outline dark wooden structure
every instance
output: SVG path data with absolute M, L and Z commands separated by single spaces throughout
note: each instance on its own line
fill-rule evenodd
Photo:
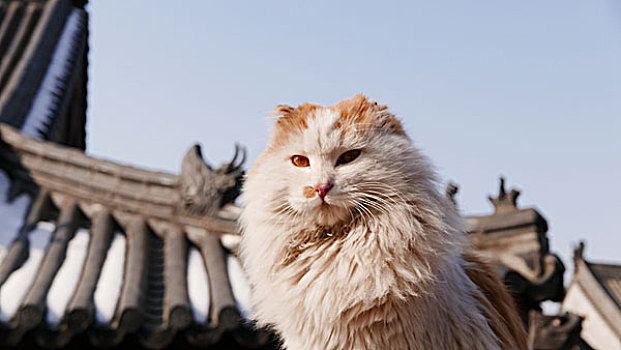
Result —
M 530 310 L 536 310 L 541 311 L 539 304 L 545 300 L 561 301 L 564 295 L 563 276 L 565 269 L 560 259 L 550 251 L 547 235 L 547 222 L 539 212 L 532 208 L 520 209 L 517 205 L 517 199 L 519 192 L 513 189 L 508 194 L 505 189 L 504 179 L 501 178 L 498 197 L 489 197 L 495 209 L 491 215 L 471 217 L 466 218 L 470 226 L 472 244 L 482 253 L 496 263 L 497 270 L 513 296 L 518 302 L 521 316 L 525 325 L 528 325 L 528 315 Z
M 265 332 L 254 330 L 242 316 L 229 277 L 231 252 L 220 243 L 220 236 L 237 233 L 236 208 L 229 206 L 239 193 L 244 152 L 237 147 L 234 160 L 215 170 L 203 161 L 199 146 L 193 147 L 184 158 L 180 175 L 147 171 L 87 156 L 83 152 L 85 146 L 88 16 L 84 8 L 85 1 L 56 0 L 0 1 L 0 170 L 6 191 L 0 201 L 0 226 L 18 218 L 17 229 L 3 231 L 0 267 L 0 289 L 3 320 L 0 324 L 0 347 L 36 346 L 58 348 L 80 343 L 107 347 L 124 344 L 135 344 L 150 348 L 176 347 L 245 348 L 261 347 L 270 339 Z M 126 246 L 119 295 L 109 295 L 117 301 L 111 320 L 100 320 L 94 295 L 101 289 L 101 276 L 116 235 L 122 236 Z M 208 311 L 204 319 L 194 313 L 188 281 L 189 252 L 193 250 L 200 252 L 207 285 Z M 81 263 L 74 287 L 62 293 L 68 299 L 64 305 L 54 293 L 68 280 L 64 271 L 77 262 Z M 83 230 L 89 240 L 83 260 L 74 260 L 72 244 Z M 37 260 L 36 237 L 42 224 L 50 226 L 50 238 L 45 240 L 42 256 Z M 28 203 L 15 210 L 16 201 Z M 23 279 L 27 286 L 21 287 L 16 279 Z M 54 318 L 53 308 L 61 307 Z M 24 294 L 12 301 L 20 291 Z
M 38 133 L 42 138 L 85 150 L 85 127 L 88 38 L 88 17 L 84 9 L 84 3 L 80 1 L 57 0 L 41 1 L 14 1 L 0 0 L 0 121 L 19 129 L 25 128 L 30 135 Z
M 42 346 L 62 347 L 86 331 L 93 345 L 108 347 L 121 344 L 126 336 L 135 334 L 143 346 L 150 348 L 162 348 L 172 343 L 179 331 L 184 331 L 186 344 L 202 347 L 219 342 L 222 337 L 231 337 L 237 346 L 262 346 L 268 339 L 267 335 L 254 330 L 242 318 L 229 280 L 226 257 L 233 252 L 224 249 L 219 239 L 223 234 L 237 235 L 237 210 L 222 199 L 239 190 L 240 166 L 234 161 L 214 171 L 202 163 L 209 176 L 194 171 L 200 152 L 193 147 L 186 157 L 181 175 L 150 172 L 90 157 L 78 150 L 25 136 L 7 125 L 0 125 L 3 146 L 0 150 L 1 168 L 11 180 L 13 196 L 27 195 L 32 198 L 32 204 L 22 227 L 16 235 L 0 265 L 0 285 L 28 259 L 29 250 L 28 235 L 41 220 L 54 222 L 55 228 L 33 282 L 15 314 L 3 330 L 5 345 L 17 345 L 31 332 Z M 46 316 L 49 300 L 45 299 L 64 261 L 69 242 L 73 239 L 79 227 L 88 229 L 90 237 L 86 258 L 76 287 L 59 324 L 47 325 Z M 93 294 L 114 232 L 123 232 L 127 242 L 122 288 L 114 316 L 110 324 L 96 324 Z M 187 272 L 188 250 L 191 245 L 200 251 L 207 271 L 210 290 L 210 316 L 201 323 L 193 319 L 188 291 Z M 209 188 L 215 184 L 223 184 L 206 197 L 202 187 L 189 192 L 187 181 L 197 185 L 209 180 Z M 210 197 L 210 207 L 202 201 Z

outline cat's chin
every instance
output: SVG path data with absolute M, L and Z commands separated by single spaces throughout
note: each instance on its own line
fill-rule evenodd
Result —
M 316 224 L 324 226 L 331 226 L 344 223 L 344 221 L 348 220 L 350 216 L 349 211 L 345 208 L 336 205 L 330 204 L 323 202 L 315 207 L 312 211 Z

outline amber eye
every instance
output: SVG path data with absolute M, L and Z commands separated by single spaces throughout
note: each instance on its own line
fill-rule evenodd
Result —
M 354 160 L 360 155 L 361 151 L 357 149 L 354 149 L 341 154 L 337 160 L 336 165 L 339 165 L 348 163 Z
M 296 166 L 297 167 L 308 167 L 310 166 L 310 162 L 308 158 L 304 156 L 300 155 L 295 155 L 291 157 L 292 164 Z

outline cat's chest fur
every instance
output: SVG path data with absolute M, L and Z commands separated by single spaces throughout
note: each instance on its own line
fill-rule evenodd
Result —
M 281 280 L 277 283 L 289 283 L 289 287 L 302 290 L 317 290 L 319 295 L 330 298 L 331 294 L 338 295 L 341 304 L 355 302 L 360 299 L 380 298 L 390 293 L 399 294 L 406 288 L 405 284 L 417 283 L 419 288 L 432 277 L 430 272 L 420 273 L 415 277 L 411 274 L 416 262 L 406 256 L 416 254 L 406 240 L 396 247 L 384 238 L 394 235 L 396 229 L 381 224 L 380 217 L 370 223 L 355 220 L 345 225 L 336 225 L 332 227 L 318 226 L 303 230 L 290 236 L 288 243 L 284 245 L 274 264 L 274 276 L 280 275 Z M 344 291 L 349 291 L 354 300 L 346 300 Z M 322 279 L 331 283 L 321 284 Z
M 337 318 L 342 309 L 361 301 L 381 297 L 399 290 L 397 271 L 404 262 L 381 250 L 384 244 L 381 240 L 383 227 L 371 227 L 361 224 L 357 225 L 338 226 L 329 228 L 318 227 L 298 233 L 282 248 L 281 259 L 274 261 L 274 277 L 278 283 L 288 284 L 288 288 L 295 290 L 304 295 L 304 306 L 309 311 L 318 305 L 326 303 L 339 306 L 332 315 L 325 315 L 329 318 Z
M 288 349 L 458 349 L 463 348 L 496 349 L 496 341 L 490 336 L 470 339 L 466 347 L 459 343 L 471 333 L 490 334 L 488 326 L 481 318 L 478 310 L 471 302 L 464 302 L 474 292 L 472 286 L 460 280 L 466 275 L 454 270 L 455 261 L 435 261 L 433 268 L 419 259 L 425 254 L 407 241 L 400 245 L 391 244 L 386 238 L 402 235 L 393 226 L 376 223 L 372 225 L 361 224 L 327 229 L 305 230 L 294 235 L 273 254 L 262 255 L 274 257 L 274 261 L 266 261 L 266 278 L 255 282 L 262 291 L 270 291 L 257 299 L 262 319 L 278 324 Z M 452 336 L 437 332 L 437 327 L 449 320 Z M 461 318 L 475 320 L 464 323 L 454 318 Z

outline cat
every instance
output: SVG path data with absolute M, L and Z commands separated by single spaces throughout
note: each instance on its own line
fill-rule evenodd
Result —
M 430 163 L 414 146 L 397 118 L 384 106 L 370 101 L 362 94 L 328 107 L 307 103 L 295 108 L 280 104 L 273 114 L 278 116 L 266 149 L 258 158 L 246 176 L 243 187 L 244 207 L 240 220 L 242 229 L 240 252 L 252 289 L 253 315 L 259 325 L 271 327 L 281 338 L 283 347 L 290 350 L 359 349 L 527 349 L 526 336 L 512 299 L 492 269 L 473 253 L 469 246 L 464 224 L 451 203 L 437 191 L 437 180 Z

